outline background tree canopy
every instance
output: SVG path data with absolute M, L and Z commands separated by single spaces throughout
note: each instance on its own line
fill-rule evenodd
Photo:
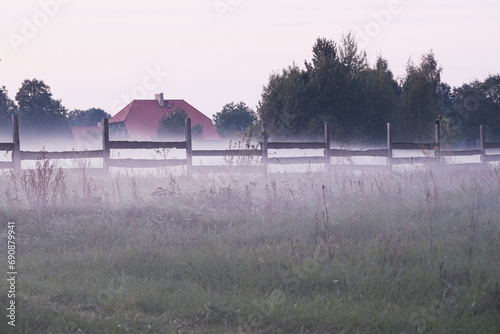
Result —
M 389 113 L 394 112 L 399 102 L 400 90 L 384 58 L 379 58 L 374 68 L 369 68 L 365 51 L 358 50 L 357 43 L 351 34 L 343 37 L 340 46 L 330 39 L 318 38 L 313 48 L 312 62 L 305 62 L 305 69 L 301 69 L 296 65 L 290 66 L 281 73 L 271 75 L 269 83 L 264 89 L 257 111 L 261 119 L 267 122 L 272 133 L 276 136 L 291 136 L 308 137 L 321 135 L 324 121 L 328 121 L 334 133 L 345 138 L 366 140 L 381 139 L 385 128 L 374 130 L 389 121 Z
M 161 140 L 184 140 L 185 138 L 186 121 L 187 115 L 186 111 L 181 107 L 177 107 L 174 111 L 163 115 L 158 125 L 157 132 L 157 138 Z M 202 135 L 203 129 L 203 125 L 197 124 L 192 126 L 191 133 L 193 140 L 200 139 Z
M 67 112 L 66 108 L 62 106 L 61 100 L 57 100 L 53 99 L 50 87 L 40 80 L 34 79 L 32 80 L 25 80 L 14 98 L 17 102 L 20 125 L 20 132 L 21 136 L 34 140 L 38 140 L 42 137 L 48 137 L 52 139 L 58 137 L 63 137 L 72 138 L 71 132 L 66 117 Z
M 247 106 L 243 101 L 236 104 L 232 102 L 223 106 L 222 110 L 213 116 L 213 122 L 218 132 L 221 137 L 229 137 L 240 136 L 244 132 L 256 121 L 257 117 L 256 113 Z
M 104 117 L 108 118 L 112 117 L 103 110 L 98 108 L 91 108 L 87 110 L 74 110 L 68 113 L 61 101 L 53 98 L 49 86 L 45 84 L 42 80 L 33 79 L 31 80 L 24 80 L 21 87 L 15 97 L 17 104 L 9 98 L 5 87 L 0 87 L 0 140 L 7 141 L 12 139 L 12 131 L 11 116 L 16 113 L 19 115 L 20 129 L 20 134 L 24 138 L 23 142 L 39 143 L 41 138 L 56 139 L 64 139 L 65 141 L 73 139 L 70 126 L 96 126 Z
M 70 126 L 97 126 L 98 123 L 102 121 L 103 118 L 111 118 L 111 115 L 107 113 L 103 110 L 99 108 L 89 108 L 91 109 L 83 110 L 75 109 L 68 113 L 67 117 Z
M 322 135 L 324 121 L 328 121 L 332 130 L 332 138 L 349 142 L 381 142 L 386 140 L 386 122 L 392 122 L 395 140 L 433 140 L 433 125 L 438 118 L 446 125 L 443 129 L 446 139 L 451 141 L 455 138 L 477 138 L 480 124 L 484 124 L 491 139 L 500 137 L 500 75 L 491 76 L 483 82 L 476 81 L 453 89 L 441 80 L 442 69 L 432 51 L 423 54 L 418 65 L 409 59 L 404 76 L 398 80 L 394 78 L 387 61 L 382 56 L 378 57 L 374 66 L 368 64 L 365 51 L 359 50 L 354 35 L 346 34 L 339 43 L 323 38 L 318 38 L 312 49 L 312 62 L 304 62 L 304 69 L 294 64 L 277 73 L 273 73 L 264 87 L 257 110 L 259 118 L 268 123 L 271 134 L 276 137 L 318 137 Z
M 185 121 L 187 114 L 185 110 L 181 107 L 177 107 L 174 111 L 163 115 L 158 125 L 157 134 L 158 139 L 181 140 L 185 137 Z
M 500 75 L 492 75 L 482 82 L 477 80 L 454 89 L 450 98 L 452 102 L 449 112 L 448 117 L 453 120 L 455 127 L 459 128 L 462 135 L 467 138 L 476 138 L 478 135 L 478 129 L 479 125 L 484 125 L 487 137 L 493 140 L 500 140 Z
M 433 53 L 431 52 L 422 56 L 420 66 L 415 66 L 412 61 L 407 62 L 406 75 L 401 82 L 401 107 L 393 118 L 396 126 L 396 134 L 406 134 L 409 138 L 424 139 L 433 139 L 432 127 L 439 115 L 443 112 L 440 108 L 441 103 L 440 101 L 439 88 L 441 84 L 440 77 L 442 69 L 438 66 Z
M 388 61 L 379 55 L 374 65 L 368 64 L 366 52 L 359 49 L 353 34 L 346 34 L 338 43 L 325 38 L 318 38 L 312 48 L 312 58 L 301 67 L 294 63 L 281 71 L 271 74 L 263 89 L 256 113 L 242 102 L 226 104 L 221 111 L 214 115 L 213 121 L 222 138 L 244 131 L 257 120 L 266 122 L 273 137 L 316 138 L 323 136 L 323 121 L 329 121 L 333 139 L 351 143 L 385 142 L 386 138 L 386 122 L 392 122 L 394 139 L 400 141 L 428 141 L 433 139 L 433 125 L 438 118 L 441 122 L 443 139 L 453 144 L 455 139 L 477 139 L 479 135 L 479 126 L 484 124 L 487 140 L 500 140 L 500 74 L 494 74 L 482 81 L 476 80 L 453 88 L 441 81 L 442 69 L 432 51 L 423 54 L 417 63 L 410 59 L 402 77 L 396 79 L 389 67 Z M 0 138 L 5 141 L 11 138 L 11 114 L 18 113 L 20 121 L 21 136 L 38 140 L 40 136 L 72 138 L 69 126 L 95 126 L 102 118 L 111 116 L 101 109 L 74 110 L 69 113 L 59 100 L 54 99 L 49 87 L 41 79 L 24 80 L 15 97 L 15 102 L 9 98 L 5 87 L 0 87 Z M 166 115 L 159 123 L 157 133 L 158 138 L 184 138 L 186 112 L 182 109 Z M 195 124 L 192 130 L 193 138 L 200 138 L 203 128 Z
M 8 97 L 8 93 L 6 88 L 3 85 L 0 89 L 0 140 L 3 141 L 12 140 L 12 127 L 11 116 L 17 112 L 17 107 L 14 102 Z

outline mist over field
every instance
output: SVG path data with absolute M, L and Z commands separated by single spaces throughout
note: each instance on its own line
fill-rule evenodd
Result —
M 284 1 L 240 0 L 190 1 L 129 1 L 27 0 L 0 3 L 0 272 L 0 333 L 178 333 L 261 333 L 500 333 L 500 47 L 493 37 L 500 28 L 500 4 L 490 0 L 436 1 Z
M 499 329 L 500 295 L 497 283 L 500 277 L 500 211 L 500 171 L 496 165 L 418 165 L 403 169 L 353 170 L 339 165 L 326 171 L 285 172 L 242 174 L 222 170 L 213 174 L 188 174 L 182 169 L 160 168 L 139 172 L 133 169 L 112 169 L 109 175 L 87 169 L 59 170 L 55 161 L 39 160 L 31 170 L 3 173 L 1 177 L 0 220 L 4 232 L 9 221 L 16 223 L 17 261 L 16 328 L 0 323 L 2 332 L 169 333 L 245 333 L 416 332 L 495 332 Z M 0 266 L 6 268 L 6 257 L 1 257 Z M 0 289 L 8 289 L 6 281 L 1 280 Z M 2 240 L 6 245 L 7 233 L 2 232 Z M 0 302 L 9 302 L 3 293 Z

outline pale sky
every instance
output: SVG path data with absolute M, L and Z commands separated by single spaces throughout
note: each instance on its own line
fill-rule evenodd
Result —
M 401 76 L 410 57 L 418 64 L 421 55 L 432 49 L 443 70 L 442 79 L 453 87 L 500 72 L 500 1 L 495 0 L 262 0 L 48 0 L 0 0 L 0 86 L 6 86 L 12 100 L 25 79 L 40 79 L 51 87 L 54 98 L 60 99 L 67 109 L 101 108 L 113 115 L 133 99 L 153 99 L 155 93 L 163 92 L 166 99 L 183 99 L 211 118 L 225 103 L 242 101 L 255 110 L 264 86 L 268 83 L 269 75 L 295 63 L 302 67 L 305 60 L 311 61 L 311 48 L 319 36 L 339 41 L 342 35 L 352 31 L 368 54 L 372 65 L 379 54 L 387 59 L 395 76 Z

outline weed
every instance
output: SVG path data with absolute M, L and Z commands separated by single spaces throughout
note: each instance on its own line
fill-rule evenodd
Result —
M 253 134 L 251 129 L 249 132 L 245 132 L 241 140 L 234 143 L 230 139 L 229 144 L 228 151 L 235 150 L 243 151 L 246 150 L 258 150 L 260 146 L 260 142 L 252 143 L 253 139 Z M 224 162 L 228 165 L 240 165 L 247 166 L 257 163 L 256 158 L 250 155 L 233 155 L 229 154 L 229 155 L 224 156 Z
M 19 222 L 16 236 L 22 259 L 17 266 L 22 278 L 18 286 L 19 332 L 158 333 L 321 333 L 392 332 L 403 333 L 498 332 L 500 325 L 499 291 L 496 284 L 500 279 L 499 259 L 500 249 L 498 221 L 500 217 L 498 175 L 494 172 L 428 170 L 358 173 L 332 169 L 329 173 L 249 175 L 194 175 L 142 176 L 129 173 L 92 177 L 85 172 L 59 175 L 53 163 L 40 160 L 33 171 L 3 176 L 0 217 L 14 217 Z M 0 281 L 0 291 L 8 291 L 7 281 Z M 1 322 L 0 332 L 7 332 L 6 324 Z M 39 202 L 35 198 L 38 193 L 46 199 Z
M 478 190 L 474 189 L 472 201 L 472 205 L 468 205 L 469 217 L 469 228 L 471 232 L 471 234 L 469 238 L 469 245 L 468 256 L 469 264 L 471 263 L 472 259 L 472 255 L 474 244 L 476 240 L 476 235 L 478 231 L 478 221 L 479 209 L 478 204 L 476 201 L 477 191 Z
M 34 169 L 29 169 L 23 173 L 20 179 L 21 187 L 24 193 L 24 196 L 31 208 L 42 208 L 47 209 L 48 204 L 66 200 L 66 193 L 67 187 L 65 182 L 66 176 L 62 168 L 56 169 L 55 163 L 51 162 L 46 156 L 46 152 L 42 152 L 41 156 L 36 160 Z M 14 185 L 17 180 L 14 180 Z M 15 184 L 13 188 L 17 187 Z

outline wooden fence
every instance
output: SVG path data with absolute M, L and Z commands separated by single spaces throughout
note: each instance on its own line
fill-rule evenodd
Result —
M 355 150 L 332 148 L 328 123 L 324 127 L 324 140 L 311 142 L 273 142 L 268 140 L 268 132 L 265 122 L 262 126 L 262 135 L 260 148 L 256 149 L 198 150 L 193 150 L 190 118 L 186 119 L 185 141 L 169 142 L 120 141 L 110 141 L 108 119 L 103 119 L 102 126 L 102 149 L 87 151 L 44 152 L 21 151 L 18 116 L 13 114 L 12 121 L 13 126 L 12 131 L 13 139 L 11 143 L 0 143 L 0 151 L 12 151 L 11 161 L 0 162 L 0 169 L 13 169 L 17 171 L 21 170 L 21 161 L 39 159 L 43 156 L 48 159 L 82 159 L 97 158 L 102 159 L 102 170 L 109 171 L 109 167 L 146 168 L 157 167 L 186 166 L 187 172 L 217 172 L 222 167 L 228 166 L 193 165 L 193 157 L 246 157 L 261 157 L 258 165 L 242 165 L 230 166 L 244 172 L 268 173 L 269 165 L 312 164 L 321 164 L 325 165 L 326 170 L 340 164 L 332 164 L 332 158 L 381 157 L 386 158 L 386 166 L 406 164 L 433 163 L 443 162 L 442 157 L 479 156 L 482 163 L 500 161 L 500 154 L 486 154 L 489 149 L 500 149 L 500 142 L 486 142 L 482 125 L 479 132 L 480 149 L 468 150 L 447 150 L 441 149 L 440 140 L 440 127 L 437 121 L 435 127 L 435 142 L 419 143 L 393 142 L 390 123 L 387 124 L 387 147 L 382 149 Z M 110 152 L 115 149 L 176 149 L 185 150 L 185 159 L 112 159 Z M 286 150 L 290 149 L 309 150 L 322 150 L 323 155 L 311 156 L 301 156 L 269 157 L 269 151 Z M 429 156 L 394 157 L 394 150 L 424 150 Z

